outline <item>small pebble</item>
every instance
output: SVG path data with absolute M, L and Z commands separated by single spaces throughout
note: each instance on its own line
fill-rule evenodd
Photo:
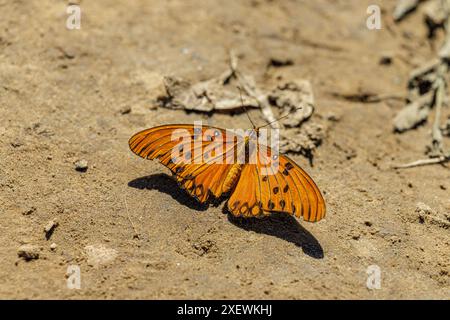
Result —
M 75 170 L 79 171 L 80 172 L 86 172 L 88 168 L 88 164 L 87 160 L 83 159 L 79 160 L 78 159 L 75 163 Z
M 55 251 L 57 247 L 57 244 L 56 243 L 52 243 L 50 246 L 50 249 L 53 251 Z
M 129 106 L 125 106 L 123 107 L 119 110 L 119 112 L 122 116 L 123 115 L 129 114 L 131 111 L 131 107 Z
M 431 214 L 432 214 L 433 210 L 427 205 L 421 202 L 418 202 L 416 205 L 416 209 L 415 211 L 418 215 L 419 221 L 420 223 L 424 223 L 427 216 Z
M 361 236 L 360 233 L 354 230 L 354 231 L 351 232 L 350 235 L 353 240 L 359 240 Z
M 270 58 L 269 62 L 269 66 L 277 67 L 290 66 L 294 64 L 294 62 L 291 58 L 280 56 L 276 57 L 274 57 Z
M 23 146 L 23 142 L 19 140 L 18 140 L 11 142 L 11 146 L 14 148 L 17 148 Z
M 47 240 L 50 238 L 54 231 L 56 227 L 57 227 L 59 223 L 57 221 L 53 220 L 52 220 L 48 222 L 44 228 L 45 235 Z
M 393 235 L 390 239 L 391 243 L 396 243 L 401 242 L 401 238 L 397 236 Z
M 23 215 L 30 215 L 36 211 L 36 208 L 34 207 L 32 207 L 22 212 Z
M 392 63 L 392 55 L 388 54 L 384 54 L 380 57 L 379 64 L 382 65 L 391 65 Z
M 328 121 L 333 122 L 338 122 L 340 119 L 341 118 L 337 115 L 333 113 L 328 113 L 325 117 Z

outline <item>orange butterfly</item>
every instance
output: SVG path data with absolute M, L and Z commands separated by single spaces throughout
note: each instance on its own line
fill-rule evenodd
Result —
M 226 205 L 234 216 L 249 217 L 259 217 L 268 215 L 273 212 L 284 212 L 311 222 L 320 221 L 325 215 L 325 203 L 320 191 L 311 177 L 291 159 L 284 155 L 278 155 L 274 150 L 259 142 L 260 128 L 251 129 L 246 131 L 244 136 L 233 134 L 226 130 L 209 126 L 202 126 L 183 124 L 172 124 L 159 126 L 142 131 L 132 136 L 129 142 L 130 149 L 139 156 L 146 159 L 157 159 L 171 170 L 181 187 L 201 203 L 205 203 L 213 196 L 217 198 L 226 193 L 232 193 Z

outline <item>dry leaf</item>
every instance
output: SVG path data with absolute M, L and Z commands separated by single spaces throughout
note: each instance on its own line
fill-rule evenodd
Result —
M 314 110 L 314 100 L 311 85 L 308 80 L 295 80 L 278 86 L 269 96 L 269 101 L 274 105 L 282 109 L 281 114 L 290 114 L 290 116 L 284 119 L 282 122 L 286 127 L 297 127 L 311 116 Z
M 284 153 L 290 152 L 297 153 L 310 157 L 313 152 L 321 143 L 325 136 L 325 131 L 323 126 L 319 124 L 313 123 L 306 123 L 301 129 L 297 128 L 292 128 L 282 131 L 280 135 L 280 151 Z
M 420 1 L 421 0 L 398 0 L 393 13 L 393 17 L 395 21 L 399 21 L 405 17 L 406 15 L 410 13 L 416 9 Z
M 166 95 L 159 98 L 160 106 L 175 109 L 181 109 L 204 112 L 210 112 L 214 110 L 230 110 L 242 108 L 242 101 L 246 107 L 259 107 L 257 102 L 246 94 L 242 94 L 242 99 L 238 89 L 233 90 L 225 88 L 221 78 L 213 79 L 197 83 L 193 85 L 189 82 L 183 79 L 172 77 L 165 77 L 164 82 L 166 90 Z
M 403 132 L 407 130 L 411 129 L 415 127 L 426 120 L 431 109 L 432 99 L 432 95 L 433 94 L 429 93 L 410 103 L 398 113 L 394 120 L 394 127 L 395 131 L 399 132 Z

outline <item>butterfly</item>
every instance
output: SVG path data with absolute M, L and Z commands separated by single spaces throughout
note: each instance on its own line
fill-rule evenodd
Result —
M 157 159 L 172 172 L 178 184 L 201 203 L 205 203 L 212 199 L 228 195 L 227 208 L 235 217 L 263 217 L 275 212 L 283 212 L 311 222 L 320 221 L 325 215 L 325 201 L 319 189 L 313 180 L 303 169 L 287 156 L 279 153 L 260 142 L 262 129 L 256 127 L 236 134 L 224 129 L 204 125 L 178 124 L 168 124 L 144 130 L 133 135 L 128 142 L 132 152 L 145 159 Z

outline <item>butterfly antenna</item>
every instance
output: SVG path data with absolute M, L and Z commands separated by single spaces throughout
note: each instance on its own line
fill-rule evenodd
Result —
M 293 112 L 294 112 L 303 108 L 304 107 L 301 107 L 297 108 L 288 112 L 288 113 L 268 123 L 262 126 L 261 126 L 257 128 L 262 128 L 267 126 L 271 124 L 287 117 Z
M 240 95 L 241 103 L 242 107 L 244 110 L 247 116 L 253 127 L 254 130 L 256 127 L 249 115 L 249 114 L 246 107 L 245 108 L 244 103 L 242 95 L 242 88 L 238 86 L 236 87 L 238 88 Z

